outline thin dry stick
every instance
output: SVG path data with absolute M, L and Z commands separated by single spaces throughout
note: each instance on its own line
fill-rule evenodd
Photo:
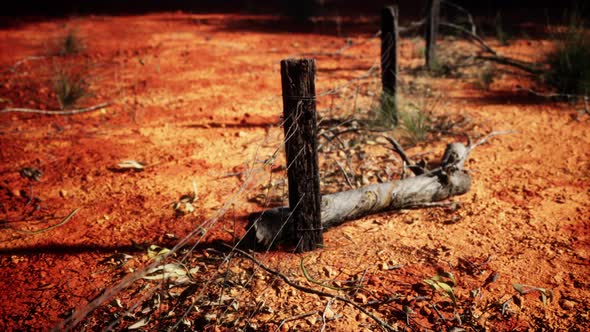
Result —
M 506 130 L 504 131 L 496 131 L 492 132 L 480 139 L 477 143 L 473 144 L 470 143 L 468 147 L 467 146 L 468 152 L 468 153 L 472 150 L 476 148 L 476 147 L 485 143 L 489 139 L 495 136 L 512 134 L 517 132 L 513 130 Z
M 582 98 L 587 102 L 589 96 L 587 95 L 572 94 L 558 93 L 544 93 L 533 90 L 529 88 L 524 88 L 520 86 L 517 86 L 516 89 L 518 91 L 524 91 L 539 97 L 548 98 Z
M 537 75 L 543 73 L 542 69 L 538 68 L 535 64 L 506 57 L 500 55 L 481 38 L 476 32 L 475 25 L 471 19 L 471 15 L 464 8 L 463 10 L 468 16 L 471 26 L 471 31 L 462 26 L 448 22 L 440 22 L 440 25 L 455 29 L 461 32 L 480 46 L 481 49 L 486 53 L 492 54 L 491 56 L 479 55 L 474 58 L 496 62 L 505 65 L 512 66 L 532 74 Z
M 263 170 L 263 167 L 259 167 L 250 172 L 237 192 L 228 199 L 219 210 L 218 210 L 200 226 L 194 229 L 188 234 L 167 253 L 161 256 L 159 260 L 156 260 L 145 267 L 133 273 L 127 275 L 114 285 L 108 288 L 100 295 L 93 299 L 88 303 L 70 316 L 57 324 L 52 331 L 69 331 L 74 329 L 91 312 L 106 301 L 131 285 L 145 274 L 149 269 L 161 264 L 161 261 L 176 253 L 188 243 L 192 239 L 197 238 L 196 242 L 181 259 L 183 263 L 187 257 L 202 240 L 208 232 L 222 215 L 226 212 L 230 205 L 234 203 L 236 199 L 252 188 L 251 183 L 255 181 L 255 175 Z M 277 151 L 285 144 L 283 140 Z M 204 287 L 206 287 L 211 281 L 210 279 Z M 127 313 L 132 311 L 130 307 Z M 194 308 L 194 304 L 189 307 Z M 202 232 L 203 228 L 206 231 Z
M 310 294 L 314 294 L 323 297 L 333 298 L 340 301 L 351 305 L 355 308 L 362 312 L 379 324 L 383 328 L 388 331 L 397 331 L 393 327 L 383 320 L 376 316 L 371 313 L 361 306 L 354 302 L 344 297 L 334 294 L 326 292 L 316 290 L 311 288 L 305 287 L 291 281 L 288 277 L 281 273 L 277 271 L 271 269 L 255 258 L 251 255 L 247 253 L 242 250 L 225 245 L 229 248 L 234 250 L 250 260 L 256 264 L 268 273 L 278 277 L 282 279 L 285 283 L 294 288 L 303 292 Z
M 249 191 L 249 184 L 255 180 L 255 175 L 263 171 L 264 167 L 260 167 L 246 172 L 244 183 L 234 195 L 228 200 L 222 206 L 213 216 L 203 223 L 204 227 L 200 227 L 192 231 L 184 238 L 161 259 L 163 259 L 177 252 L 180 248 L 185 247 L 189 240 L 199 236 L 195 245 L 189 248 L 188 253 L 183 256 L 182 261 L 193 251 L 195 246 L 200 243 L 208 230 L 210 230 L 217 221 L 226 211 L 229 206 L 240 196 Z M 68 330 L 72 329 L 94 309 L 119 292 L 129 286 L 145 273 L 145 271 L 151 267 L 155 266 L 159 262 L 154 262 L 143 269 L 125 277 L 113 287 L 109 288 L 100 296 L 93 300 L 84 307 L 69 318 L 61 322 L 55 329 L 60 330 L 64 328 Z M 371 76 L 374 71 L 379 67 L 373 66 L 367 74 L 352 80 L 343 86 L 336 88 L 341 89 L 355 81 Z M 275 154 L 284 146 L 285 138 L 275 152 Z M 338 90 L 329 90 L 322 95 L 329 95 Z M 206 232 L 200 232 L 203 228 Z M 207 288 L 206 284 L 203 289 Z M 236 245 L 242 241 L 240 240 Z
M 480 55 L 475 57 L 477 59 L 491 61 L 496 62 L 500 64 L 511 66 L 517 68 L 534 75 L 542 74 L 545 70 L 535 68 L 533 63 L 530 63 L 498 55 L 490 56 Z
M 410 160 L 405 152 L 401 146 L 395 139 L 385 135 L 380 136 L 384 138 L 393 146 L 392 150 L 398 153 L 404 162 L 413 173 L 418 176 L 424 173 L 424 169 L 416 165 Z
M 335 160 L 336 165 L 337 165 L 343 174 L 346 181 L 346 182 L 351 189 L 355 189 L 355 186 L 354 186 L 349 178 L 347 173 L 340 162 L 337 160 Z
M 476 34 L 476 28 L 473 17 L 466 9 L 452 2 L 447 0 L 448 1 L 443 0 L 441 3 L 449 6 L 452 7 L 461 12 L 467 17 L 467 19 L 471 26 L 471 31 Z
M 304 264 L 305 257 L 302 257 L 301 260 L 300 265 L 305 278 L 310 282 L 320 286 L 323 287 L 338 291 L 340 291 L 353 289 L 356 287 L 337 287 L 326 284 L 316 280 L 311 277 Z
M 56 224 L 40 230 L 32 231 L 17 229 L 13 229 L 18 232 L 23 233 L 30 235 L 34 235 L 42 233 L 64 225 L 65 224 L 80 210 L 80 208 L 76 208 L 66 216 L 63 220 Z
M 319 311 L 315 310 L 316 311 L 311 311 L 306 313 L 286 318 L 282 320 L 274 331 L 279 331 L 284 324 L 289 321 L 297 320 L 310 316 L 317 314 L 319 314 Z
M 408 26 L 399 26 L 398 29 L 400 33 L 404 33 L 419 29 L 420 28 L 426 23 L 426 18 L 422 18 L 421 20 L 412 22 L 409 23 Z M 380 37 L 381 32 L 380 30 L 378 34 Z
M 495 56 L 497 56 L 497 52 L 490 47 L 484 40 L 475 33 L 473 28 L 471 31 L 459 25 L 454 24 L 449 22 L 441 22 L 440 25 L 449 27 L 460 31 L 467 35 L 470 38 L 480 45 L 481 48 L 485 51 Z
M 451 201 L 449 202 L 426 202 L 413 204 L 405 207 L 405 208 L 410 209 L 432 208 L 437 207 L 454 207 L 458 205 L 458 203 Z
M 29 113 L 49 115 L 71 115 L 89 112 L 97 110 L 108 106 L 112 104 L 111 102 L 107 102 L 85 108 L 69 110 L 43 110 L 23 108 L 7 108 L 0 111 L 0 113 L 18 112 L 23 113 Z
M 320 331 L 320 332 L 324 332 L 325 331 L 326 323 L 326 319 L 327 311 L 332 309 L 330 307 L 335 298 L 332 298 L 327 302 L 326 307 L 325 307 L 321 317 L 322 319 L 322 325 Z
M 12 66 L 8 68 L 0 74 L 6 74 L 4 73 L 12 72 L 16 71 L 16 68 L 22 64 L 29 61 L 34 60 L 44 59 L 46 57 L 44 56 L 28 56 L 18 61 Z
M 203 232 L 201 236 L 197 242 L 189 251 L 184 257 L 181 261 L 184 261 L 193 250 L 198 243 L 200 243 L 208 231 L 212 227 L 214 223 L 211 223 L 209 227 L 207 227 L 205 232 Z M 176 329 L 180 323 L 189 313 L 196 304 L 197 303 L 193 303 L 184 313 L 178 321 L 171 329 Z M 209 278 L 201 289 L 197 297 L 201 296 L 203 292 L 213 280 Z M 248 180 L 246 180 L 242 186 L 239 191 L 245 190 L 247 186 Z M 275 240 L 280 232 L 280 230 L 272 240 L 268 247 L 270 249 Z M 279 148 L 275 152 L 275 153 L 279 151 L 280 147 L 284 146 L 284 145 L 288 138 L 285 138 L 281 143 Z M 241 241 L 245 238 L 242 237 L 232 248 L 236 249 L 235 248 L 240 245 Z M 177 249 L 175 248 L 180 248 L 180 244 L 178 244 L 170 251 L 174 253 Z M 284 226 L 288 222 L 291 217 L 291 213 L 286 221 L 282 226 Z M 295 209 L 300 205 L 301 199 L 297 203 L 294 208 Z M 247 176 L 250 178 L 254 177 L 253 172 Z M 233 198 L 224 204 L 231 203 L 233 200 Z M 216 219 L 221 217 L 224 212 L 216 218 Z M 223 262 L 223 263 L 227 262 L 228 257 Z M 188 239 L 188 235 L 183 241 Z M 265 168 L 263 167 L 258 169 L 261 170 Z M 246 231 L 249 232 L 250 228 Z M 289 134 L 288 137 L 292 137 Z M 253 225 L 250 227 L 254 227 L 254 223 Z M 233 197 L 237 197 L 238 193 L 237 195 Z
M 362 285 L 364 281 L 364 279 L 368 270 L 367 267 L 363 272 L 363 273 L 356 286 L 354 287 L 355 289 L 352 295 L 354 298 L 358 292 L 362 287 Z

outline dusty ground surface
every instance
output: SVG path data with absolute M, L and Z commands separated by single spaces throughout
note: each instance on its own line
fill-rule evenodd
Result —
M 167 258 L 171 268 L 182 266 L 191 271 L 189 279 L 171 274 L 172 283 L 162 285 L 159 280 L 139 280 L 107 300 L 74 329 L 139 326 L 150 316 L 146 329 L 187 328 L 213 330 L 380 330 L 377 322 L 348 303 L 295 289 L 236 253 L 229 261 L 218 241 L 230 244 L 244 232 L 247 215 L 285 199 L 282 141 L 279 60 L 304 53 L 317 58 L 318 111 L 331 126 L 352 116 L 367 117 L 379 90 L 378 71 L 370 70 L 379 60 L 378 22 L 368 17 L 354 25 L 317 22 L 309 31 L 285 33 L 275 17 L 170 13 L 139 16 L 87 17 L 25 24 L 0 30 L 0 107 L 59 108 L 50 81 L 59 67 L 86 72 L 93 94 L 80 103 L 84 107 L 110 100 L 113 104 L 92 112 L 70 116 L 0 113 L 0 330 L 50 329 L 132 273 L 145 267 L 161 248 L 172 248 L 189 233 L 195 250 L 184 249 Z M 428 134 L 428 141 L 411 146 L 406 136 L 407 153 L 414 159 L 437 160 L 446 143 L 479 137 L 493 130 L 514 130 L 512 134 L 495 137 L 474 151 L 466 165 L 474 179 L 470 192 L 456 199 L 462 206 L 456 210 L 438 208 L 386 213 L 367 217 L 325 232 L 325 248 L 301 255 L 275 251 L 255 254 L 259 261 L 304 286 L 347 297 L 393 327 L 442 330 L 456 326 L 469 330 L 584 330 L 589 328 L 590 133 L 587 115 L 580 115 L 572 105 L 552 103 L 517 91 L 517 85 L 528 86 L 530 81 L 499 69 L 488 91 L 476 87 L 477 68 L 446 78 L 429 76 L 420 71 L 422 40 L 403 37 L 400 51 L 404 100 L 430 112 L 439 129 Z M 381 140 L 353 132 L 342 136 L 342 146 L 320 138 L 325 145 L 320 156 L 324 193 L 350 188 L 340 168 L 346 168 L 352 187 L 398 176 L 402 164 Z M 542 60 L 542 51 L 552 49 L 551 41 L 513 39 L 507 47 L 488 41 L 502 52 L 531 61 Z M 80 54 L 62 57 L 48 55 L 55 46 L 55 41 L 74 27 L 86 46 Z M 198 186 L 193 212 L 177 216 L 173 203 L 193 191 L 193 181 Z M 424 281 L 438 276 L 450 286 L 457 304 L 443 291 L 433 291 Z M 128 158 L 146 164 L 144 171 L 120 171 L 115 165 Z M 444 40 L 445 50 L 473 52 L 464 41 Z M 20 175 L 25 166 L 42 171 L 39 182 Z M 531 292 L 520 295 L 513 285 L 524 284 Z M 400 131 L 387 134 L 404 136 Z

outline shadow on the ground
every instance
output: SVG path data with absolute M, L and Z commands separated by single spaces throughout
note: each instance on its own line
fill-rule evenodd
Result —
M 467 97 L 457 97 L 456 99 L 479 105 L 506 105 L 525 106 L 546 104 L 553 102 L 553 100 L 540 96 L 529 93 L 525 91 L 503 90 L 495 90 L 493 91 L 482 91 L 480 95 L 476 95 Z
M 259 123 L 250 123 L 246 122 L 234 123 L 228 123 L 211 122 L 207 123 L 190 124 L 184 125 L 181 127 L 192 129 L 207 129 L 216 128 L 214 129 L 221 128 L 236 129 L 257 128 L 267 128 L 277 126 L 278 124 L 277 122 Z
M 307 33 L 346 36 L 353 34 L 374 33 L 380 29 L 380 12 L 383 7 L 392 4 L 381 0 L 300 1 L 280 0 L 228 0 L 224 1 L 204 0 L 194 1 L 172 0 L 167 1 L 153 0 L 110 0 L 66 1 L 22 0 L 5 7 L 0 15 L 0 29 L 16 27 L 37 22 L 65 19 L 87 15 L 105 15 L 109 16 L 180 12 L 196 14 L 233 14 L 262 15 L 248 18 L 233 17 L 230 23 L 219 27 L 221 30 L 266 33 Z M 546 32 L 527 28 L 527 24 L 534 23 L 545 25 L 563 21 L 563 17 L 568 13 L 567 6 L 558 2 L 546 0 L 525 0 L 516 2 L 507 0 L 477 2 L 456 0 L 455 2 L 475 16 L 488 17 L 480 25 L 491 33 L 497 33 L 498 26 L 511 36 L 524 34 L 529 38 L 546 38 Z M 418 20 L 425 16 L 427 1 L 398 0 L 394 2 L 400 8 L 400 25 L 404 26 L 409 22 Z M 464 13 L 452 6 L 443 6 L 441 13 L 445 19 L 463 19 Z M 587 8 L 579 5 L 577 11 L 583 18 Z M 214 24 L 216 20 L 203 20 L 192 23 L 207 24 Z M 500 23 L 497 19 L 500 12 L 502 19 Z
M 23 246 L 11 248 L 4 248 L 0 249 L 0 256 L 23 255 L 23 256 L 44 254 L 51 255 L 69 256 L 86 253 L 110 254 L 111 253 L 133 253 L 146 252 L 147 246 L 142 244 L 114 245 L 77 244 L 48 244 L 46 245 L 41 245 Z M 210 248 L 219 250 L 233 244 L 217 239 L 213 239 L 196 244 L 189 242 L 183 247 L 189 247 L 193 250 L 198 250 Z M 177 243 L 171 242 L 164 243 L 153 243 L 156 245 L 169 248 L 173 247 Z
M 108 245 L 104 246 L 100 245 L 87 245 L 83 244 L 77 245 L 70 245 L 50 244 L 48 245 L 38 245 L 9 248 L 4 248 L 0 249 L 0 256 L 21 255 L 37 255 L 41 254 L 60 255 L 68 256 L 69 255 L 74 255 L 82 253 L 103 253 L 126 252 L 141 252 L 146 250 L 133 244 L 125 245 Z

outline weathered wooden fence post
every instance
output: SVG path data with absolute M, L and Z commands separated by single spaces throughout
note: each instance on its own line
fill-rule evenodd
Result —
M 395 126 L 399 123 L 397 108 L 398 49 L 399 32 L 398 25 L 398 10 L 397 6 L 389 6 L 382 9 L 381 22 L 381 70 L 382 86 L 381 107 L 386 120 L 391 125 Z
M 383 92 L 387 94 L 395 97 L 397 88 L 398 62 L 398 42 L 399 38 L 398 25 L 398 10 L 397 6 L 390 6 L 383 8 L 381 18 L 381 72 Z
M 431 71 L 436 64 L 436 42 L 438 31 L 440 11 L 440 0 L 429 0 L 428 7 L 428 15 L 426 27 L 426 67 Z
M 281 80 L 282 84 L 285 144 L 287 163 L 289 202 L 289 207 L 291 211 L 291 221 L 295 229 L 294 239 L 298 241 L 297 252 L 303 252 L 313 250 L 323 243 L 323 232 L 321 222 L 321 201 L 317 147 L 316 103 L 315 98 L 315 75 L 316 67 L 314 59 L 287 59 L 281 61 Z

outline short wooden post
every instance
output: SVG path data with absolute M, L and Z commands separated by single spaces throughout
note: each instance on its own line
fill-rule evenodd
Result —
M 398 47 L 399 43 L 398 20 L 398 10 L 397 6 L 389 6 L 384 8 L 383 7 L 381 18 L 381 72 L 383 92 L 395 98 L 396 94 L 398 67 Z
M 321 201 L 317 147 L 316 103 L 315 98 L 315 77 L 316 65 L 314 59 L 287 59 L 281 61 L 281 80 L 282 84 L 285 143 L 287 162 L 289 205 L 291 216 L 295 231 L 294 238 L 298 242 L 297 251 L 302 252 L 313 250 L 323 244 L 323 232 L 321 224 Z
M 438 31 L 440 11 L 440 0 L 429 0 L 428 6 L 429 10 L 426 27 L 426 65 L 429 70 L 433 69 L 436 64 L 436 42 Z

